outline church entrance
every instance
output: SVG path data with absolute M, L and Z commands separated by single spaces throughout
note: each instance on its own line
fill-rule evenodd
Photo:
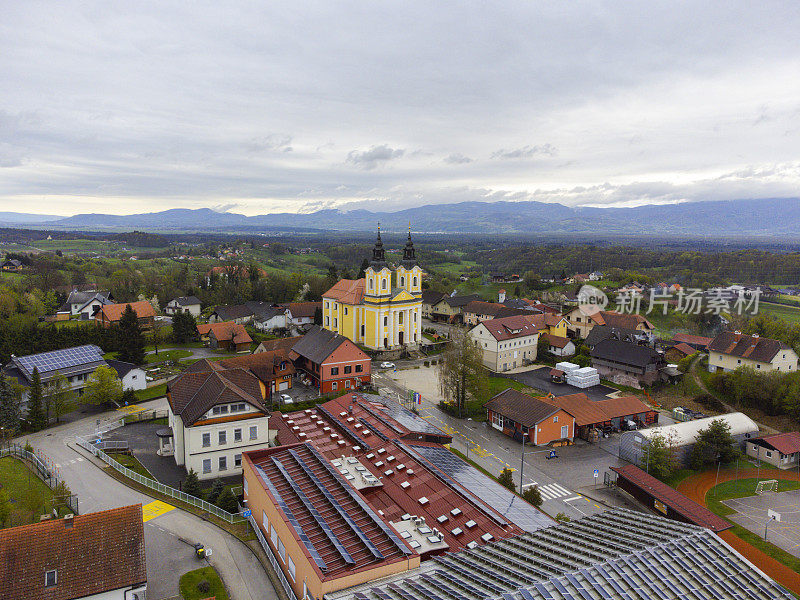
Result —
M 400 331 L 398 335 L 399 335 L 399 344 L 402 346 L 404 343 L 404 332 Z

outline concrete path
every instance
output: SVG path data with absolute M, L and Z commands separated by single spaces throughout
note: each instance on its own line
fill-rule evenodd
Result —
M 209 562 L 218 569 L 233 600 L 272 600 L 278 597 L 266 573 L 251 550 L 240 540 L 197 516 L 176 508 L 145 522 L 146 555 L 148 579 L 148 599 L 156 600 L 177 595 L 180 575 L 204 565 L 196 559 L 191 544 L 201 542 L 214 551 Z M 123 412 L 111 411 L 18 438 L 16 442 L 24 444 L 26 440 L 42 451 L 53 461 L 72 491 L 79 496 L 79 509 L 81 514 L 138 503 L 145 505 L 152 502 L 153 498 L 132 489 L 107 475 L 92 455 L 75 445 L 76 436 L 93 433 L 97 417 L 103 422 L 114 420 L 122 416 Z M 165 398 L 143 404 L 147 408 L 165 408 Z

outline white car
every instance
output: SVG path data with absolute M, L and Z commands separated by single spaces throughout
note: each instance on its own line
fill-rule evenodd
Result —
M 293 400 L 292 397 L 287 394 L 281 394 L 280 397 L 281 404 L 293 404 Z
M 391 369 L 395 368 L 395 364 L 391 362 L 385 361 L 380 364 L 381 369 L 382 368 L 387 369 Z

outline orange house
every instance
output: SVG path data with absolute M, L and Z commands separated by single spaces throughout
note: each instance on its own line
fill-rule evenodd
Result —
M 102 326 L 106 328 L 118 324 L 121 317 L 129 304 L 137 316 L 140 326 L 144 328 L 150 328 L 154 325 L 155 313 L 153 306 L 149 301 L 144 300 L 135 302 L 114 304 L 109 304 L 102 306 L 95 316 L 95 320 Z
M 554 441 L 566 439 L 572 440 L 575 432 L 575 418 L 563 409 L 510 388 L 491 398 L 486 404 L 487 418 L 494 428 L 522 442 L 523 435 L 532 445 L 545 445 Z

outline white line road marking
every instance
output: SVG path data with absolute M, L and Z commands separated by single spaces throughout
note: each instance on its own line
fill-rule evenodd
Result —
M 76 461 L 80 462 L 84 461 L 84 458 L 82 457 L 80 457 L 76 459 L 78 460 Z
M 533 486 L 538 485 L 537 482 L 534 481 L 534 482 L 526 484 L 525 483 L 522 487 L 524 488 Z
M 580 499 L 583 497 L 579 495 L 573 497 L 564 499 L 563 501 L 565 502 L 569 502 Z
M 572 493 L 570 491 L 555 483 L 545 485 L 539 487 L 540 491 L 544 499 L 551 500 L 566 496 Z

